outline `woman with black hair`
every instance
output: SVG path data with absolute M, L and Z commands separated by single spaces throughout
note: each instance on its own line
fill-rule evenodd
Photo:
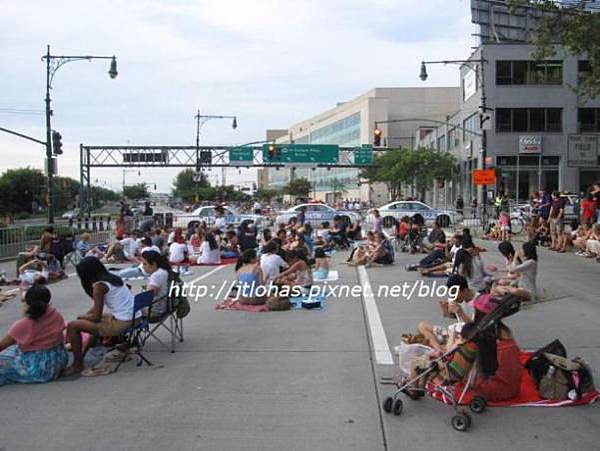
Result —
M 142 253 L 141 258 L 144 272 L 149 275 L 147 289 L 154 292 L 154 296 L 155 302 L 153 302 L 151 310 L 151 317 L 158 317 L 164 314 L 167 310 L 167 296 L 169 289 L 169 280 L 172 279 L 173 273 L 170 265 L 166 257 L 155 251 L 150 250 Z
M 89 311 L 68 324 L 67 333 L 74 357 L 73 364 L 65 370 L 64 375 L 79 373 L 83 370 L 83 360 L 86 350 L 82 348 L 82 341 L 81 332 L 86 332 L 90 334 L 113 337 L 118 336 L 130 327 L 132 323 L 134 300 L 134 295 L 124 283 L 120 277 L 109 272 L 99 260 L 93 257 L 85 257 L 76 267 L 76 271 L 85 292 L 93 301 L 93 305 Z M 137 312 L 136 317 L 141 316 L 141 312 Z
M 286 261 L 289 266 L 289 268 L 281 273 L 277 278 L 275 282 L 278 284 L 288 286 L 292 288 L 295 287 L 310 288 L 313 283 L 313 278 L 311 269 L 307 261 L 308 257 L 305 249 L 300 248 L 286 253 Z
M 257 291 L 258 287 L 264 285 L 264 279 L 263 272 L 257 258 L 256 250 L 252 249 L 246 249 L 240 256 L 236 264 L 235 268 L 238 284 L 238 297 L 241 304 L 256 305 L 264 304 L 266 300 L 263 295 L 257 297 Z
M 507 265 L 507 269 L 512 273 L 518 275 L 517 279 L 507 286 L 498 284 L 493 288 L 492 292 L 495 296 L 500 297 L 507 293 L 511 293 L 530 301 L 535 301 L 537 294 L 537 286 L 538 258 L 535 244 L 531 242 L 526 242 L 522 244 L 522 249 L 516 252 L 511 263 Z
M 56 379 L 67 365 L 68 355 L 64 347 L 64 337 L 65 321 L 61 314 L 50 305 L 51 294 L 47 287 L 39 284 L 34 284 L 26 292 L 24 298 L 25 307 L 24 318 L 17 321 L 10 327 L 6 336 L 0 340 L 0 386 L 11 383 L 44 383 Z
M 200 255 L 198 256 L 197 263 L 200 264 L 220 264 L 220 251 L 219 246 L 216 240 L 213 232 L 208 232 L 200 248 Z

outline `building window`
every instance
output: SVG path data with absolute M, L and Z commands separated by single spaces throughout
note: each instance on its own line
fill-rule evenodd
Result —
M 541 62 L 531 61 L 496 61 L 496 85 L 562 85 L 562 61 L 545 61 Z
M 496 132 L 562 132 L 562 109 L 558 108 L 500 108 L 496 110 Z
M 578 130 L 583 133 L 590 132 L 600 132 L 600 109 L 596 108 L 580 108 L 578 111 Z
M 471 140 L 475 137 L 479 135 L 480 131 L 480 126 L 479 117 L 478 113 L 474 113 L 463 121 L 463 128 L 462 132 L 463 142 Z

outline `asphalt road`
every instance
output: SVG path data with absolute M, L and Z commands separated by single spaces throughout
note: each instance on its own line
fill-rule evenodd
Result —
M 128 362 L 115 374 L 103 377 L 62 380 L 43 385 L 11 385 L 0 388 L 0 450 L 68 449 L 345 450 L 422 450 L 591 449 L 599 449 L 600 405 L 571 408 L 494 408 L 474 417 L 474 425 L 468 433 L 455 432 L 448 424 L 453 410 L 430 399 L 413 402 L 406 400 L 403 416 L 395 417 L 381 412 L 380 404 L 393 388 L 379 383 L 381 376 L 393 375 L 396 367 L 388 362 L 401 333 L 413 331 L 419 319 L 439 320 L 438 304 L 431 297 L 406 299 L 378 294 L 379 286 L 417 280 L 417 274 L 403 271 L 403 265 L 418 259 L 402 253 L 396 266 L 358 270 L 341 263 L 345 256 L 340 253 L 334 259 L 340 275 L 339 285 L 372 286 L 375 296 L 339 296 L 328 300 L 326 310 L 261 313 L 226 312 L 214 310 L 215 299 L 207 297 L 193 303 L 190 315 L 185 319 L 185 341 L 174 355 L 149 342 L 147 355 L 155 366 L 136 367 L 134 362 Z M 582 355 L 594 369 L 595 380 L 600 380 L 600 298 L 599 264 L 578 257 L 540 252 L 540 279 L 546 301 L 507 319 L 522 347 L 535 349 L 556 338 L 561 338 L 571 356 Z M 54 304 L 70 320 L 90 307 L 75 276 L 52 286 Z M 188 280 L 198 279 L 215 296 L 221 285 L 234 279 L 232 266 L 215 268 L 195 268 Z M 0 334 L 21 314 L 18 301 L 0 307 Z M 487 264 L 501 262 L 494 251 L 484 255 Z

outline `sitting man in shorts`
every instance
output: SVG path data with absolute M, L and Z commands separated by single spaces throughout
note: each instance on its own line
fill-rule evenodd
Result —
M 473 291 L 469 289 L 467 280 L 462 276 L 454 274 L 448 277 L 447 286 L 451 294 L 457 294 L 447 301 L 440 302 L 440 306 L 444 317 L 457 319 L 454 323 L 448 326 L 437 326 L 424 321 L 420 322 L 417 327 L 419 332 L 426 338 L 428 345 L 438 351 L 443 351 L 452 347 L 464 323 L 472 321 L 474 312 L 472 307 L 468 303 L 474 296 Z

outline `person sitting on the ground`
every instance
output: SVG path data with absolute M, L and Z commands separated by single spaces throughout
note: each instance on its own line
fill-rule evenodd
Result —
M 227 230 L 225 233 L 225 237 L 222 242 L 221 249 L 221 258 L 239 258 L 240 254 L 238 243 L 238 236 L 234 230 Z
M 403 216 L 397 224 L 396 231 L 396 238 L 401 241 L 406 241 L 409 232 L 411 228 L 410 222 L 410 218 L 407 216 Z
M 157 227 L 151 237 L 151 239 L 152 245 L 156 246 L 160 251 L 161 253 L 163 252 L 164 244 L 165 244 L 163 236 L 163 232 L 164 231 Z
M 140 245 L 136 238 L 130 234 L 126 234 L 124 238 L 120 241 L 123 251 L 125 257 L 127 261 L 137 262 L 137 258 Z
M 373 247 L 367 251 L 365 266 L 370 266 L 374 263 L 385 265 L 389 265 L 394 263 L 394 251 L 392 245 L 385 237 L 382 232 L 375 232 L 375 242 Z
M 312 236 L 313 234 L 313 229 L 310 223 L 306 223 L 300 230 L 299 228 L 298 234 L 302 236 L 305 244 L 307 248 L 309 256 L 313 254 L 315 244 Z
M 241 304 L 256 305 L 260 305 L 266 302 L 265 296 L 257 296 L 257 290 L 259 286 L 263 286 L 265 282 L 261 266 L 258 261 L 255 249 L 246 249 L 240 256 L 235 268 L 238 285 L 238 291 L 237 296 Z
M 573 242 L 573 236 L 578 227 L 577 220 L 573 220 L 568 224 L 564 225 L 563 231 L 559 235 L 556 252 L 565 253 L 567 249 L 567 247 L 572 246 Z
M 190 237 L 189 243 L 192 249 L 192 253 L 194 254 L 198 254 L 200 248 L 203 241 L 203 235 L 196 228 Z
M 121 245 L 120 241 L 116 241 L 108 246 L 105 256 L 106 261 L 110 263 L 114 263 L 118 264 L 130 261 L 126 258 L 123 246 Z
M 376 246 L 376 240 L 374 232 L 368 231 L 366 235 L 366 241 L 353 249 L 352 250 L 347 260 L 350 265 L 355 265 L 357 266 L 366 264 L 368 255 L 370 250 Z
M 600 257 L 600 223 L 598 223 L 593 225 L 591 233 L 586 243 L 586 252 L 585 256 L 591 258 L 596 257 Z
M 447 280 L 446 285 L 450 292 L 456 292 L 455 296 L 447 301 L 441 301 L 440 306 L 443 316 L 447 318 L 452 318 L 456 321 L 448 327 L 433 325 L 425 321 L 420 322 L 417 327 L 418 331 L 426 338 L 427 344 L 436 350 L 442 351 L 448 349 L 447 344 L 451 346 L 455 342 L 456 336 L 463 324 L 473 320 L 473 309 L 469 304 L 474 295 L 473 291 L 469 287 L 466 278 L 457 274 L 453 274 Z
M 524 242 L 521 249 L 514 255 L 512 263 L 507 266 L 508 270 L 519 275 L 516 281 L 516 287 L 514 282 L 508 285 L 504 285 L 496 284 L 492 289 L 492 294 L 496 297 L 501 297 L 507 293 L 511 293 L 531 301 L 535 301 L 537 294 L 537 282 L 538 260 L 536 248 L 534 244 L 530 242 Z
M 265 247 L 268 242 L 270 242 L 273 237 L 272 234 L 271 229 L 267 228 L 262 231 L 262 237 L 260 241 L 259 245 L 261 249 Z
M 436 248 L 442 247 L 446 242 L 446 236 L 444 231 L 439 221 L 437 219 L 434 221 L 432 229 L 427 238 L 427 243 L 424 243 L 424 247 L 428 250 L 432 250 Z
M 360 220 L 356 220 L 355 222 L 350 224 L 348 227 L 347 231 L 348 239 L 355 241 L 359 241 L 363 239 L 362 232 L 362 227 L 361 222 Z
M 101 258 L 105 255 L 96 248 L 90 245 L 91 238 L 91 234 L 86 232 L 81 235 L 79 240 L 76 244 L 76 250 L 81 258 L 85 257 L 90 253 L 94 254 L 95 257 L 97 253 L 98 254 L 97 258 Z
M 275 281 L 276 284 L 291 287 L 300 287 L 309 290 L 313 283 L 312 271 L 307 262 L 307 255 L 305 251 L 301 249 L 293 251 L 288 251 L 285 259 L 289 266 L 289 268 L 282 272 Z
M 169 263 L 173 266 L 177 266 L 181 275 L 190 275 L 189 266 L 189 247 L 186 243 L 184 238 L 182 235 L 178 235 L 175 242 L 172 243 L 169 247 Z
M 220 249 L 213 232 L 208 232 L 202 245 L 200 249 L 200 253 L 197 259 L 197 264 L 220 264 L 221 260 Z
M 161 251 L 159 247 L 152 244 L 152 241 L 150 237 L 145 237 L 140 240 L 141 249 L 140 254 L 141 257 L 141 254 L 147 251 L 154 251 L 160 253 Z
M 167 258 L 154 250 L 149 250 L 142 252 L 141 259 L 144 273 L 150 276 L 147 285 L 147 289 L 154 292 L 154 300 L 151 308 L 150 315 L 150 319 L 162 316 L 167 311 L 168 305 L 167 296 L 169 292 L 169 280 L 172 280 L 172 270 Z
M 481 293 L 487 291 L 492 277 L 486 272 L 484 263 L 478 247 L 474 245 L 471 238 L 468 236 L 463 239 L 462 249 L 458 251 L 454 264 L 455 272 L 465 276 L 470 287 L 476 292 Z
M 456 254 L 462 247 L 463 236 L 455 233 L 452 237 L 448 246 L 446 246 L 444 256 L 446 261 L 438 265 L 425 268 L 421 267 L 418 269 L 422 276 L 442 276 L 449 275 L 452 271 Z
M 39 246 L 40 252 L 47 253 L 45 254 L 50 254 L 52 249 L 52 243 L 56 236 L 55 229 L 51 226 L 47 226 L 44 230 L 41 236 Z
M 317 239 L 315 242 L 316 245 L 321 246 L 325 246 L 329 241 L 330 230 L 330 225 L 328 221 L 325 221 L 321 223 L 321 228 L 316 231 Z
M 68 355 L 64 345 L 64 338 L 65 320 L 55 308 L 50 305 L 51 293 L 46 286 L 34 284 L 26 292 L 24 298 L 24 317 L 16 322 L 10 327 L 6 336 L 0 340 L 0 386 L 11 383 L 44 383 L 57 379 L 68 362 Z
M 238 241 L 241 254 L 248 249 L 256 249 L 258 246 L 257 237 L 258 233 L 255 224 L 250 220 L 243 220 L 238 229 Z
M 581 255 L 585 252 L 587 240 L 588 240 L 590 235 L 591 235 L 592 229 L 588 223 L 582 223 L 575 232 L 575 235 L 572 242 L 573 246 L 577 251 L 577 255 Z
M 68 277 L 65 272 L 60 263 L 53 255 L 47 255 L 47 261 L 48 281 L 50 282 L 60 280 Z
M 514 398 L 520 393 L 521 380 L 523 369 L 520 359 L 520 349 L 513 336 L 511 331 L 501 320 L 496 327 L 496 354 L 497 368 L 493 375 L 478 374 L 472 390 L 474 396 L 481 396 L 487 401 L 506 401 Z M 480 302 L 474 302 L 475 310 L 475 322 L 481 319 L 484 315 L 492 312 L 495 304 L 487 306 Z M 495 358 L 492 353 L 491 359 Z M 481 352 L 485 352 L 482 348 Z
M 289 266 L 282 257 L 278 255 L 279 247 L 276 239 L 273 239 L 266 244 L 262 251 L 260 259 L 260 263 L 264 278 L 264 281 L 267 285 L 275 281 L 279 275 L 282 268 L 286 270 Z
M 109 272 L 98 259 L 91 257 L 85 257 L 76 267 L 76 271 L 85 292 L 93 301 L 93 305 L 87 312 L 68 324 L 67 333 L 74 359 L 72 365 L 64 371 L 64 375 L 69 375 L 79 373 L 84 369 L 84 356 L 87 350 L 83 348 L 81 332 L 85 332 L 90 334 L 111 337 L 118 337 L 132 325 L 134 301 L 134 295 L 124 283 L 122 279 L 116 275 Z M 141 312 L 137 312 L 136 318 L 141 317 Z
M 315 270 L 313 273 L 313 278 L 316 279 L 324 280 L 328 278 L 330 266 L 330 260 L 322 247 L 315 248 Z
M 329 243 L 335 246 L 338 246 L 343 249 L 348 249 L 349 245 L 347 234 L 347 224 L 341 216 L 337 215 L 334 218 L 333 226 L 329 234 Z
M 19 276 L 18 277 L 20 284 L 20 291 L 22 300 L 26 291 L 34 284 L 46 284 L 48 281 L 48 263 L 42 259 L 47 259 L 47 254 L 39 253 L 37 258 L 33 258 L 28 262 L 21 266 L 18 271 Z

